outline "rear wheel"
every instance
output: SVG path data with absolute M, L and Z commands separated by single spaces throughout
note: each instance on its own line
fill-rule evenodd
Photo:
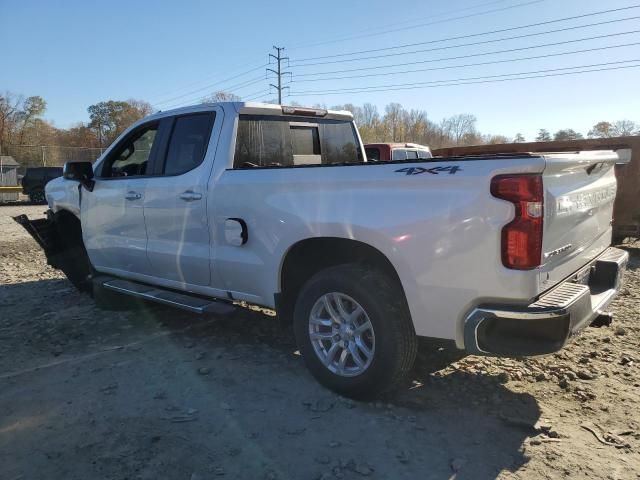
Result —
M 417 348 L 417 341 L 402 291 L 396 282 L 380 271 L 355 264 L 348 264 L 330 268 L 317 273 L 303 286 L 296 303 L 294 314 L 294 326 L 297 343 L 309 369 L 316 379 L 325 386 L 343 395 L 358 398 L 370 397 L 396 386 L 408 372 L 414 362 Z

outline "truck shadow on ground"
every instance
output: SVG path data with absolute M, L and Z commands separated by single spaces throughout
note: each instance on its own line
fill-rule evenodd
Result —
M 629 254 L 629 262 L 627 266 L 628 270 L 637 270 L 640 266 L 640 242 L 636 241 L 631 243 L 626 243 L 616 246 L 619 248 L 626 250 Z
M 371 466 L 377 478 L 494 479 L 504 470 L 515 472 L 525 467 L 528 460 L 523 448 L 528 437 L 537 435 L 533 427 L 541 413 L 534 396 L 510 390 L 499 377 L 447 368 L 463 355 L 449 343 L 420 339 L 420 352 L 407 384 L 399 391 L 365 403 L 346 400 L 324 389 L 311 378 L 297 352 L 292 333 L 272 317 L 244 308 L 226 317 L 198 316 L 142 302 L 132 312 L 99 311 L 88 296 L 77 293 L 66 280 L 59 279 L 0 285 L 0 309 L 11 314 L 1 316 L 0 329 L 7 353 L 11 350 L 17 362 L 29 363 L 29 355 L 61 360 L 88 357 L 94 350 L 114 346 L 137 345 L 130 355 L 139 356 L 152 365 L 163 365 L 169 360 L 190 373 L 181 375 L 182 386 L 201 391 L 201 413 L 213 408 L 206 397 L 233 398 L 233 410 L 243 415 L 198 425 L 173 448 L 196 453 L 212 430 L 229 421 L 245 443 L 249 435 L 253 448 L 267 452 L 277 443 L 279 453 L 271 453 L 271 461 L 289 473 L 279 478 L 315 478 L 325 472 L 328 478 L 361 478 L 352 460 Z M 119 423 L 115 428 L 123 438 L 131 438 L 131 449 L 139 449 L 139 421 Z M 82 444 L 94 435 L 86 426 L 70 427 L 67 442 Z M 155 366 L 146 378 L 157 376 L 168 392 L 176 380 Z M 340 456 L 329 446 L 336 433 L 348 450 Z M 36 388 L 32 393 L 44 405 L 57 395 Z M 64 389 L 70 378 L 64 375 L 41 388 Z M 103 391 L 83 396 L 85 402 L 106 402 Z M 129 394 L 132 402 L 148 402 L 151 409 L 158 401 Z M 8 397 L 0 397 L 0 409 L 14 412 L 21 407 L 2 405 Z M 158 459 L 166 455 L 155 446 L 144 455 L 156 455 Z M 77 368 L 91 369 L 91 359 L 76 363 Z M 92 379 L 101 385 L 128 380 Z M 301 458 L 292 461 L 286 450 L 297 451 Z M 229 458 L 227 470 L 232 472 L 238 459 Z M 257 411 L 255 402 L 264 402 L 264 411 Z M 170 429 L 157 435 L 173 438 Z M 211 443 L 233 441 L 210 438 Z M 260 429 L 258 438 L 250 437 L 256 429 Z M 204 366 L 212 372 L 200 375 Z M 169 461 L 178 461 L 174 451 Z M 83 409 L 82 401 L 72 408 Z M 90 459 L 77 460 L 90 465 Z M 326 455 L 331 463 L 323 463 Z

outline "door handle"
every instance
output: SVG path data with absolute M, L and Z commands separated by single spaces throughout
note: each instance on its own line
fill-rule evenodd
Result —
M 132 201 L 133 200 L 138 200 L 142 198 L 142 194 L 138 193 L 134 191 L 130 191 L 125 195 L 125 199 L 128 200 Z
M 179 195 L 179 198 L 187 202 L 191 202 L 196 200 L 200 200 L 202 198 L 202 194 L 188 190 Z

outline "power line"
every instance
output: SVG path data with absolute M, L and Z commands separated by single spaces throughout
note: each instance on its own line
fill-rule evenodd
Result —
M 255 92 L 252 94 L 246 96 L 246 98 L 244 98 L 244 101 L 251 101 L 270 93 L 270 91 L 269 89 L 259 92 Z
M 212 89 L 214 87 L 228 82 L 246 75 L 255 71 L 260 70 L 268 64 L 264 64 L 254 68 L 245 71 L 241 73 L 225 79 L 205 86 L 177 96 L 155 103 L 154 106 L 166 104 L 172 102 L 176 100 L 190 96 L 197 93 Z M 264 77 L 260 77 L 261 79 Z
M 205 87 L 187 92 L 183 96 L 174 97 L 157 102 L 150 102 L 154 105 L 158 105 L 170 102 L 178 98 L 182 98 L 189 95 L 208 89 L 225 82 L 251 72 L 256 71 L 267 66 L 269 64 L 263 64 L 261 66 L 239 74 L 238 76 L 233 77 L 222 80 L 216 80 L 215 83 L 209 84 Z M 202 83 L 202 79 L 185 85 L 181 88 L 153 96 L 151 100 L 155 98 L 162 98 L 181 90 Z M 505 0 L 496 0 L 471 7 L 451 12 L 438 15 L 435 15 L 435 17 L 457 12 L 460 11 L 464 11 L 504 2 Z M 469 16 L 491 13 L 489 12 L 480 12 Z M 394 25 L 404 23 L 409 23 L 406 21 L 404 22 L 398 22 Z M 536 3 L 544 0 L 537 0 L 537 2 L 529 2 L 532 3 Z M 293 48 L 298 48 L 304 45 L 300 45 Z M 513 8 L 518 7 L 518 5 L 515 6 L 507 8 Z M 456 20 L 454 19 L 450 19 L 445 21 Z M 234 70 L 236 71 L 240 69 L 239 68 Z
M 640 8 L 640 4 L 630 6 L 605 10 L 579 15 L 546 21 L 495 30 L 466 35 L 462 35 L 440 39 L 405 44 L 387 47 L 329 55 L 314 57 L 304 58 L 296 60 L 293 62 L 304 62 L 308 61 L 342 57 L 376 52 L 392 50 L 430 44 L 475 37 L 534 27 L 594 16 Z
M 415 50 L 408 52 L 399 52 L 355 58 L 311 63 L 297 64 L 291 66 L 300 67 L 344 63 L 359 61 L 392 57 L 444 50 L 464 47 L 481 45 L 531 37 L 592 27 L 632 20 L 638 20 L 640 16 L 626 18 L 599 22 L 578 26 L 568 27 L 540 32 L 488 40 L 432 48 L 426 49 Z
M 236 92 L 240 89 L 245 88 L 260 82 L 264 82 L 264 77 L 261 77 L 239 84 L 228 87 L 228 90 L 232 93 Z M 172 108 L 176 108 L 197 103 L 200 98 L 197 97 L 185 100 L 169 105 L 164 108 L 167 110 Z
M 480 62 L 458 65 L 435 67 L 421 69 L 390 72 L 334 77 L 305 79 L 301 80 L 292 80 L 292 83 L 314 82 L 323 81 L 371 77 L 386 76 L 442 70 L 462 68 L 514 62 L 527 60 L 531 60 L 561 56 L 598 51 L 607 50 L 617 48 L 640 45 L 640 42 L 635 42 L 631 43 L 621 44 L 616 45 L 601 47 L 549 54 L 499 60 L 484 62 Z
M 380 65 L 368 67 L 361 67 L 349 69 L 345 69 L 322 72 L 317 72 L 300 74 L 296 74 L 296 77 L 303 77 L 341 73 L 347 73 L 359 71 L 377 70 L 381 69 L 437 62 L 469 58 L 528 50 L 576 43 L 580 42 L 640 33 L 640 30 L 633 30 L 631 31 L 623 32 L 587 37 L 576 39 L 514 48 L 487 52 L 454 56 L 435 59 L 420 60 L 393 64 Z
M 156 99 L 161 99 L 169 95 L 175 95 L 176 93 L 203 83 L 204 82 L 223 82 L 226 80 L 218 80 L 222 75 L 214 75 L 213 78 L 209 74 L 206 79 L 202 79 L 190 82 L 179 87 L 163 93 L 154 95 L 150 97 L 151 100 Z M 254 62 L 246 62 L 246 63 L 225 73 L 226 74 L 234 73 L 246 69 L 246 65 Z M 265 66 L 264 64 L 259 67 L 256 67 L 256 70 Z M 152 104 L 155 102 L 151 102 Z
M 476 77 L 457 79 L 394 85 L 363 87 L 359 87 L 352 89 L 347 89 L 320 91 L 312 91 L 292 92 L 291 96 L 339 94 L 346 93 L 352 94 L 357 93 L 366 93 L 383 92 L 449 86 L 466 85 L 482 83 L 490 83 L 519 80 L 569 75 L 640 67 L 640 63 L 633 65 L 628 65 L 613 67 L 597 68 L 599 69 L 591 68 L 599 65 L 607 65 L 632 62 L 640 62 L 640 60 L 629 60 L 621 62 L 611 62 L 599 64 L 562 68 L 558 69 L 541 70 L 536 72 L 525 72 L 483 77 Z M 570 69 L 576 68 L 590 68 L 587 70 L 580 70 L 571 72 L 567 72 L 548 74 L 541 74 L 529 75 L 529 73 L 539 73 Z M 494 77 L 507 76 L 509 75 L 528 75 L 516 77 L 495 79 Z M 478 79 L 473 81 L 472 78 Z M 484 78 L 488 80 L 480 80 Z
M 265 80 L 263 76 L 241 83 L 227 87 L 225 88 L 233 93 L 239 89 L 245 88 Z M 177 102 L 163 108 L 168 109 L 175 108 L 191 104 L 198 100 L 198 97 Z
M 450 18 L 441 20 L 427 22 L 411 26 L 410 28 L 417 28 L 464 19 L 513 9 L 540 3 L 545 0 L 535 0 L 504 7 L 498 8 Z M 372 33 L 350 36 L 346 36 L 332 40 L 306 44 L 302 44 L 292 48 L 309 47 L 313 47 L 345 41 L 383 35 L 394 32 L 406 30 L 407 26 L 402 28 L 390 29 L 379 31 Z M 497 2 L 489 2 L 487 5 Z M 463 9 L 458 11 L 464 11 L 469 9 Z

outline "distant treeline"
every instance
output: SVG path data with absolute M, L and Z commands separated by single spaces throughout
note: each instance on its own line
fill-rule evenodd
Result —
M 11 154 L 22 166 L 41 165 L 45 160 L 48 165 L 60 164 L 69 159 L 93 159 L 133 122 L 151 113 L 153 107 L 146 101 L 131 99 L 124 101 L 108 100 L 88 106 L 89 122 L 80 122 L 67 129 L 59 129 L 43 118 L 47 107 L 46 100 L 39 96 L 24 96 L 10 92 L 0 93 L 0 154 Z M 526 139 L 521 133 L 512 138 L 497 134 L 484 134 L 478 131 L 476 115 L 464 113 L 445 118 L 437 122 L 429 118 L 426 110 L 414 109 L 408 110 L 398 103 L 389 103 L 382 114 L 372 103 L 366 103 L 361 106 L 350 104 L 331 106 L 331 108 L 352 111 L 364 142 L 413 142 L 428 145 L 434 148 L 462 145 L 489 144 L 531 141 L 566 140 L 583 138 L 582 134 L 569 128 L 560 130 L 553 134 L 541 128 L 535 139 Z M 591 138 L 602 138 L 640 134 L 639 125 L 629 119 L 611 122 L 600 121 L 586 135 Z M 202 101 L 239 100 L 238 96 L 225 92 L 215 92 Z

